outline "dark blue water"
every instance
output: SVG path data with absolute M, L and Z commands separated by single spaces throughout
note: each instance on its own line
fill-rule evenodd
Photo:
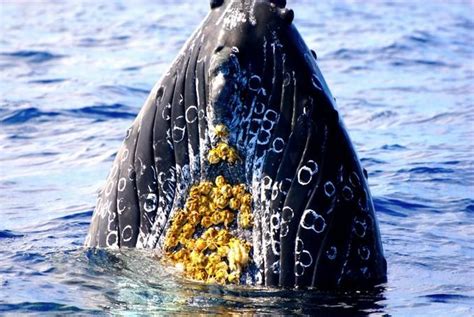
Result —
M 97 1 L 77 0 L 73 2 L 47 1 L 0 1 L 0 313 L 79 313 L 148 314 L 154 312 L 248 313 L 311 314 L 326 316 L 385 315 L 402 316 L 473 316 L 474 311 L 474 4 L 470 1 L 381 0 L 377 1 L 319 1 L 287 0 L 296 13 L 295 23 L 310 47 L 317 51 L 321 68 L 337 100 L 346 124 L 369 176 L 389 267 L 389 282 L 377 293 L 333 294 L 211 287 L 186 282 L 172 276 L 149 253 L 129 250 L 118 253 L 93 253 L 81 247 L 89 224 L 97 190 L 103 183 L 119 144 L 150 90 L 208 10 L 208 1 Z

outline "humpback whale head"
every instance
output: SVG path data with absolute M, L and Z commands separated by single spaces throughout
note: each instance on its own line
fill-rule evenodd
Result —
M 349 137 L 336 109 L 334 100 L 316 62 L 316 54 L 310 51 L 293 24 L 294 12 L 286 7 L 285 0 L 212 0 L 209 14 L 187 42 L 167 72 L 154 88 L 119 150 L 105 187 L 100 193 L 85 246 L 98 247 L 134 247 L 156 249 L 162 252 L 164 262 L 180 268 L 186 277 L 211 283 L 236 283 L 288 287 L 314 287 L 322 289 L 370 287 L 386 280 L 386 266 L 376 217 L 367 181 Z

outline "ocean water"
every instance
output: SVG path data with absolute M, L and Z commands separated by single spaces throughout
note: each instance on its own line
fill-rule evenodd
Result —
M 208 1 L 175 0 L 147 1 L 94 1 L 0 0 L 0 314 L 97 314 L 142 315 L 174 312 L 227 314 L 232 313 L 304 314 L 320 316 L 474 316 L 474 3 L 470 1 L 415 0 L 331 1 L 287 0 L 296 13 L 295 23 L 310 47 L 316 50 L 320 65 L 364 166 L 368 172 L 388 264 L 388 282 L 375 292 L 331 293 L 209 286 L 188 282 L 172 275 L 147 251 L 93 252 L 82 247 L 91 217 L 97 191 L 104 182 L 119 144 L 154 83 L 158 80 L 185 41 L 209 10 Z

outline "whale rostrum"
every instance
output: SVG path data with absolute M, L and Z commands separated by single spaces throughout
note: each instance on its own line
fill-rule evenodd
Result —
M 209 14 L 187 42 L 167 72 L 153 89 L 137 117 L 128 131 L 104 186 L 99 195 L 85 245 L 89 247 L 133 247 L 159 250 L 164 263 L 180 268 L 184 277 L 209 283 L 231 283 L 291 288 L 304 287 L 323 289 L 346 289 L 367 288 L 386 281 L 386 264 L 373 204 L 366 177 L 337 110 L 333 98 L 316 62 L 316 54 L 308 48 L 293 24 L 294 12 L 286 7 L 286 0 L 212 0 Z

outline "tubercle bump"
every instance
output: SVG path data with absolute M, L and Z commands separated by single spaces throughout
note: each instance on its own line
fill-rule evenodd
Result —
M 224 2 L 224 0 L 211 0 L 210 3 L 211 10 L 212 9 L 214 9 L 220 7 Z
M 280 10 L 279 15 L 280 17 L 285 23 L 290 24 L 293 22 L 295 15 L 293 10 L 285 8 Z
M 287 3 L 286 4 L 286 0 L 270 0 L 270 3 L 272 3 L 276 5 L 277 7 L 281 8 L 285 8 Z

